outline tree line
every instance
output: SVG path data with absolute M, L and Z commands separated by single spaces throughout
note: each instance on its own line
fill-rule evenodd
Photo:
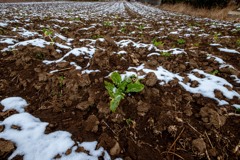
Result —
M 162 4 L 167 3 L 175 4 L 176 3 L 184 3 L 189 4 L 195 7 L 200 8 L 207 8 L 211 9 L 209 8 L 220 7 L 225 7 L 230 3 L 238 5 L 240 5 L 240 0 L 162 0 Z

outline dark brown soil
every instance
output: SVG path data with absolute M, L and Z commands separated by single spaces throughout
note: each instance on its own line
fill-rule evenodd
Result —
M 63 16 L 57 18 L 65 22 L 53 22 L 55 16 L 35 17 L 27 16 L 31 20 L 27 23 L 24 17 L 2 29 L 0 37 L 9 36 L 20 41 L 39 37 L 22 38 L 17 32 L 12 31 L 13 27 L 20 27 L 43 34 L 39 24 L 46 26 L 58 25 L 69 29 L 54 28 L 54 32 L 73 39 L 71 47 L 76 48 L 85 47 L 89 42 L 81 42 L 80 39 L 95 39 L 97 35 L 103 37 L 105 41 L 97 40 L 93 47 L 97 48 L 92 58 L 83 55 L 77 57 L 73 55 L 65 58 L 66 62 L 45 65 L 42 60 L 55 60 L 60 58 L 70 50 L 62 48 L 62 53 L 58 54 L 56 44 L 48 45 L 44 48 L 29 45 L 16 47 L 18 49 L 0 53 L 0 100 L 7 97 L 18 96 L 23 97 L 30 104 L 25 111 L 50 124 L 47 129 L 48 133 L 59 130 L 69 131 L 75 141 L 98 141 L 98 146 L 104 147 L 113 158 L 121 157 L 125 160 L 171 160 L 176 159 L 195 160 L 199 159 L 238 160 L 240 155 L 240 120 L 239 113 L 231 104 L 240 104 L 240 100 L 236 97 L 230 100 L 223 96 L 221 92 L 216 91 L 215 95 L 229 101 L 229 105 L 219 106 L 215 100 L 204 97 L 200 94 L 193 94 L 186 91 L 175 79 L 164 85 L 160 85 L 155 73 L 149 73 L 141 82 L 146 86 L 142 92 L 130 94 L 123 100 L 115 113 L 111 112 L 109 108 L 109 96 L 104 86 L 103 80 L 111 81 L 105 77 L 117 69 L 121 74 L 130 67 L 142 64 L 154 70 L 159 66 L 185 77 L 187 82 L 187 73 L 196 68 L 200 69 L 208 73 L 219 69 L 217 76 L 224 78 L 234 86 L 229 88 L 240 93 L 240 84 L 235 82 L 231 75 L 240 76 L 240 54 L 225 53 L 220 51 L 215 47 L 208 45 L 215 41 L 225 47 L 240 51 L 240 47 L 235 42 L 239 39 L 240 31 L 232 32 L 233 24 L 224 22 L 228 25 L 214 28 L 210 27 L 211 20 L 169 15 L 162 19 L 145 18 L 126 6 L 127 18 L 121 15 L 110 14 L 105 17 L 88 19 L 81 18 L 70 24 L 69 19 Z M 176 47 L 184 49 L 187 54 L 183 54 L 167 56 L 146 56 L 154 51 L 147 48 L 138 48 L 131 45 L 121 48 L 116 43 L 128 36 L 135 42 L 140 42 L 150 44 L 155 37 L 166 36 L 160 39 L 165 44 L 159 49 L 170 49 Z M 176 43 L 179 37 L 185 35 L 185 30 L 178 35 L 166 34 L 184 26 L 200 27 L 194 31 L 195 35 L 183 38 L 187 41 L 183 44 Z M 207 59 L 207 53 L 222 58 L 227 64 L 231 65 L 236 69 L 220 68 L 220 64 L 212 59 Z M 81 67 L 91 70 L 100 70 L 100 72 L 94 72 L 87 74 L 75 69 L 69 62 L 73 61 Z M 19 10 L 11 11 L 0 18 L 3 23 L 7 19 L 13 19 L 13 15 L 18 13 L 22 9 L 19 5 Z M 0 112 L 0 121 L 13 114 L 13 110 L 6 112 Z M 125 31 L 121 31 L 122 27 L 119 22 L 133 22 L 137 25 L 126 25 Z M 0 159 L 6 159 L 12 151 L 11 144 L 7 144 L 11 148 L 8 153 L 0 153 Z M 231 36 L 231 38 L 214 38 L 214 33 L 221 33 L 221 37 L 226 36 Z M 150 27 L 141 31 L 138 27 L 140 23 Z M 118 55 L 112 53 L 124 50 L 129 54 Z M 201 32 L 209 34 L 209 37 L 197 37 Z M 0 51 L 9 45 L 0 42 Z M 93 30 L 80 30 L 97 24 Z M 101 25 L 107 21 L 113 21 L 114 25 Z M 59 38 L 54 38 L 54 42 L 65 43 Z M 5 147 L 6 143 L 0 140 L 0 147 Z M 158 31 L 163 28 L 162 32 L 157 33 L 150 31 Z M 48 73 L 56 69 L 60 71 L 53 73 Z M 197 83 L 189 82 L 197 87 Z M 179 22 L 177 26 L 175 24 L 177 20 Z

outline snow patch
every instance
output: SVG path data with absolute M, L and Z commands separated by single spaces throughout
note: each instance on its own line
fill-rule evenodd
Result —
M 96 49 L 92 47 L 88 48 L 86 47 L 82 47 L 80 48 L 75 48 L 70 51 L 61 58 L 57 60 L 52 61 L 46 60 L 43 61 L 43 63 L 45 63 L 47 65 L 54 63 L 58 63 L 63 61 L 64 59 L 65 58 L 72 54 L 76 56 L 85 55 L 85 56 L 89 56 L 91 58 L 95 52 Z
M 111 160 L 109 154 L 101 147 L 96 149 L 97 145 L 97 141 L 89 142 L 75 143 L 71 138 L 71 134 L 65 131 L 57 131 L 47 134 L 45 132 L 48 123 L 44 122 L 28 113 L 24 112 L 24 108 L 20 108 L 21 113 L 13 115 L 7 118 L 2 121 L 0 121 L 0 125 L 4 125 L 4 131 L 0 133 L 0 138 L 2 138 L 11 141 L 16 145 L 16 149 L 11 155 L 8 159 L 12 159 L 18 155 L 22 155 L 24 160 L 50 160 L 59 155 L 61 156 L 60 160 L 80 160 L 78 159 L 87 160 L 98 160 L 100 156 L 105 160 Z M 20 97 L 12 97 L 4 99 L 0 103 L 5 107 L 4 111 L 11 109 L 19 110 L 19 106 L 23 107 L 27 106 L 27 102 Z M 82 147 L 88 152 L 76 152 L 77 147 Z M 68 149 L 72 150 L 71 154 L 67 155 L 65 154 Z M 17 126 L 17 129 L 11 126 Z
M 10 38 L 4 38 L 0 40 L 0 43 L 5 43 L 11 45 L 17 43 L 15 42 L 19 42 L 17 40 Z
M 26 46 L 30 44 L 33 46 L 44 48 L 46 45 L 50 45 L 50 42 L 48 42 L 42 39 L 32 39 L 34 40 L 29 40 L 17 43 L 15 45 L 9 46 L 8 47 L 3 49 L 2 52 L 7 51 L 8 51 L 17 47 L 18 46 Z
M 0 27 L 7 27 L 8 25 L 8 23 L 6 23 L 0 22 Z
M 27 103 L 23 98 L 19 97 L 8 97 L 10 98 L 6 98 L 4 99 L 0 102 L 2 106 L 4 106 L 3 112 L 4 111 L 5 111 L 9 110 L 14 109 L 20 113 L 24 112 L 24 108 L 29 105 Z
M 233 104 L 232 106 L 238 109 L 240 109 L 240 105 L 238 104 Z
M 229 53 L 240 54 L 240 52 L 237 51 L 232 49 L 224 48 L 218 48 L 220 51 Z
M 240 98 L 240 96 L 237 92 L 233 90 L 231 91 L 226 88 L 225 85 L 231 87 L 232 87 L 232 85 L 224 79 L 210 74 L 208 74 L 203 71 L 198 69 L 195 69 L 191 72 L 195 72 L 200 74 L 204 76 L 204 78 L 201 78 L 197 77 L 192 73 L 188 74 L 188 78 L 189 77 L 191 81 L 196 81 L 199 83 L 197 87 L 190 87 L 191 83 L 184 84 L 183 82 L 179 82 L 185 89 L 186 90 L 192 93 L 199 93 L 205 97 L 208 97 L 217 101 L 218 101 L 219 105 L 224 105 L 229 103 L 224 100 L 217 99 L 214 93 L 215 90 L 221 91 L 221 92 L 226 98 L 231 99 L 235 96 L 239 98 Z

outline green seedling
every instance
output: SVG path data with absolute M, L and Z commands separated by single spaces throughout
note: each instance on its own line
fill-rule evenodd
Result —
M 63 82 L 65 78 L 64 76 L 60 76 L 58 77 L 59 83 L 59 87 L 62 88 L 63 86 Z
M 167 52 L 162 52 L 161 55 L 167 57 L 171 56 L 171 53 Z
M 126 27 L 122 27 L 120 31 L 123 33 L 126 32 Z
M 219 40 L 219 36 L 218 33 L 215 33 L 213 37 L 214 41 L 218 41 Z
M 57 83 L 59 83 L 60 93 L 57 95 L 62 96 L 63 92 L 63 88 L 64 82 L 65 77 L 63 76 L 59 76 L 58 78 L 59 82 Z
M 0 28 L 0 34 L 4 34 L 4 29 L 2 28 Z
M 80 17 L 77 17 L 72 20 L 76 21 L 80 21 Z
M 134 122 L 131 118 L 130 118 L 129 118 L 125 120 L 128 126 L 129 124 L 129 126 L 135 123 Z
M 103 36 L 101 35 L 93 35 L 92 38 L 93 39 L 103 38 Z
M 213 75 L 217 75 L 219 72 L 219 70 L 215 70 L 210 73 Z
M 163 47 L 164 43 L 161 41 L 157 41 L 155 37 L 152 41 L 153 45 L 157 47 Z
M 137 28 L 142 31 L 143 31 L 144 27 L 144 25 L 142 24 Z
M 52 39 L 53 34 L 53 30 L 44 28 L 43 31 L 44 37 L 47 37 L 51 40 L 51 44 L 55 43 L 54 42 L 53 37 Z
M 199 47 L 200 44 L 198 43 L 194 43 L 193 46 L 195 47 Z
M 240 47 L 240 40 L 239 38 L 236 42 L 237 46 Z
M 178 39 L 177 42 L 179 45 L 185 44 L 187 42 L 183 39 Z
M 109 81 L 104 81 L 105 87 L 107 90 L 111 100 L 110 103 L 110 110 L 113 112 L 115 112 L 121 101 L 125 96 L 128 93 L 135 92 L 139 92 L 143 90 L 144 89 L 144 85 L 141 83 L 139 81 L 136 76 L 133 75 L 129 77 L 125 77 L 122 81 L 121 75 L 117 72 L 113 72 L 110 77 L 113 83 L 107 82 Z
M 104 21 L 103 24 L 103 26 L 108 27 L 112 26 L 112 23 L 109 21 Z

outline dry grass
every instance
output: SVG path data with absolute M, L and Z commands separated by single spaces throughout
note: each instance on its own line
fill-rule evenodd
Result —
M 162 4 L 159 9 L 166 10 L 181 13 L 198 17 L 210 18 L 213 19 L 224 20 L 228 20 L 233 21 L 231 20 L 238 21 L 239 21 L 239 17 L 230 17 L 228 16 L 228 12 L 233 10 L 237 8 L 237 6 L 235 5 L 228 5 L 228 6 L 224 8 L 220 8 L 206 9 L 195 8 L 192 6 L 187 4 L 181 3 L 177 3 L 179 4 L 173 4 L 175 5 L 169 4 Z

